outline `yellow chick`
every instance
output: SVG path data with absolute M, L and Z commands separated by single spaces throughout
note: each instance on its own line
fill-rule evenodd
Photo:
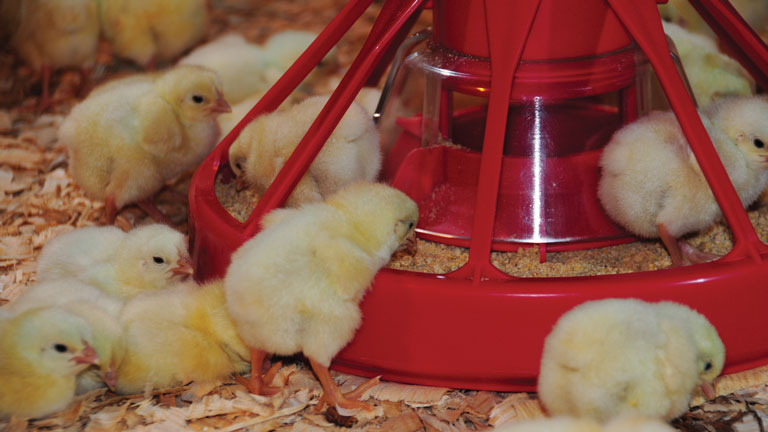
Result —
M 192 282 L 163 290 L 145 293 L 134 298 L 127 303 L 119 317 L 124 330 L 126 352 L 118 370 L 117 392 L 122 394 L 142 392 L 148 387 L 157 388 L 168 388 L 193 381 L 198 384 L 216 383 L 233 373 L 247 371 L 249 351 L 240 338 L 226 308 L 223 284 L 220 280 L 200 286 Z
M 106 201 L 106 215 L 109 223 L 113 223 L 117 210 L 128 204 L 138 203 L 157 220 L 164 221 L 164 217 L 150 199 L 168 181 L 197 166 L 212 149 L 219 137 L 219 128 L 215 118 L 219 113 L 231 111 L 223 96 L 220 83 L 215 73 L 205 68 L 190 66 L 179 66 L 161 73 L 139 75 L 116 80 L 96 89 L 82 102 L 73 108 L 63 122 L 59 131 L 59 140 L 68 149 L 70 169 L 75 181 L 90 197 Z
M 642 415 L 669 420 L 687 411 L 691 395 L 702 380 L 699 363 L 701 358 L 706 357 L 700 350 L 695 334 L 702 330 L 692 331 L 692 325 L 677 319 L 671 319 L 655 305 L 635 299 L 607 299 L 583 303 L 561 316 L 544 343 L 537 389 L 540 399 L 550 414 L 592 418 L 602 422 L 620 415 Z M 706 361 L 716 363 L 716 358 L 708 357 Z
M 37 108 L 42 109 L 49 104 L 49 83 L 52 69 L 71 67 L 80 68 L 82 75 L 87 78 L 96 60 L 98 48 L 99 24 L 96 0 L 5 0 L 5 4 L 0 11 L 7 15 L 0 21 L 12 34 L 10 43 L 23 60 L 42 76 L 42 94 Z M 16 2 L 16 6 L 9 5 Z
M 263 361 L 267 353 L 288 355 L 300 352 L 307 356 L 324 390 L 323 402 L 349 409 L 371 409 L 367 404 L 347 399 L 331 379 L 328 368 L 332 359 L 352 338 L 362 319 L 358 304 L 378 270 L 388 262 L 392 253 L 405 244 L 412 245 L 415 241 L 414 229 L 418 220 L 418 209 L 415 203 L 399 190 L 378 183 L 358 182 L 339 191 L 324 202 L 308 204 L 296 209 L 277 209 L 266 216 L 263 230 L 245 243 L 234 253 L 225 278 L 225 288 L 228 308 L 242 338 L 250 348 L 252 365 L 249 389 L 254 393 L 270 393 L 276 389 L 264 387 L 261 374 Z M 362 394 L 366 387 L 362 385 L 355 395 Z
M 264 92 L 270 87 L 271 83 L 264 74 L 267 60 L 265 53 L 259 45 L 247 41 L 241 34 L 229 33 L 196 48 L 178 62 L 180 64 L 205 66 L 218 73 L 222 83 L 224 97 L 231 104 L 237 104 L 254 94 Z
M 120 57 L 129 59 L 152 70 L 158 62 L 171 61 L 204 38 L 207 30 L 209 18 L 205 0 L 100 0 L 100 16 L 103 35 L 110 44 L 115 54 Z
M 295 207 L 303 203 L 319 201 L 332 194 L 345 185 L 359 180 L 374 181 L 381 167 L 381 155 L 378 142 L 378 133 L 371 117 L 361 105 L 354 101 L 286 202 L 288 206 Z M 315 96 L 284 110 L 280 110 L 257 117 L 242 131 L 229 150 L 229 161 L 240 189 L 247 185 L 255 187 L 258 194 L 262 194 L 272 182 L 327 101 L 328 96 Z
M 36 418 L 64 409 L 72 400 L 75 394 L 76 375 L 92 364 L 98 364 L 99 359 L 90 343 L 92 339 L 90 327 L 84 320 L 66 311 L 55 308 L 39 308 L 26 311 L 0 321 L 0 413 L 0 418 L 6 418 L 12 415 Z
M 706 107 L 719 98 L 726 96 L 750 96 L 754 94 L 755 88 L 755 82 L 748 73 L 738 62 L 722 53 L 713 39 L 690 31 L 675 24 L 664 22 L 665 33 L 673 40 L 696 99 L 700 107 Z
M 703 262 L 717 257 L 697 251 L 684 241 L 676 241 L 682 235 L 704 229 L 721 217 L 721 211 L 672 112 L 655 112 L 624 127 L 616 132 L 604 149 L 600 162 L 602 174 L 598 187 L 598 196 L 608 216 L 636 235 L 649 238 L 660 237 L 668 250 L 675 266 L 688 262 Z M 768 139 L 768 101 L 760 97 L 723 99 L 699 113 L 725 168 L 742 202 L 746 206 L 756 200 L 768 181 L 768 149 L 764 146 Z
M 108 294 L 123 299 L 128 299 L 143 291 L 161 289 L 181 281 L 193 272 L 187 246 L 187 240 L 183 234 L 164 224 L 150 224 L 132 229 L 126 233 L 113 226 L 80 228 L 53 238 L 45 244 L 38 259 L 37 276 L 38 281 L 55 281 L 64 278 L 73 278 L 98 288 Z
M 117 318 L 123 305 L 123 301 L 104 293 L 97 288 L 72 278 L 60 278 L 32 284 L 17 298 L 6 307 L 9 312 L 17 314 L 27 310 L 43 307 L 57 307 L 83 319 L 92 330 L 92 346 L 100 360 L 100 368 L 93 367 L 80 374 L 77 379 L 77 395 L 105 385 L 114 388 L 116 381 L 116 372 L 123 355 L 122 330 Z

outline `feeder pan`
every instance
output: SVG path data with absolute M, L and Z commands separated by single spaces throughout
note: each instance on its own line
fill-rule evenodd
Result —
M 417 232 L 421 238 L 469 247 L 469 262 L 454 272 L 441 275 L 382 269 L 362 303 L 363 323 L 352 342 L 334 360 L 331 368 L 355 374 L 417 384 L 501 391 L 534 391 L 544 339 L 560 315 L 584 301 L 611 297 L 633 297 L 652 301 L 669 300 L 686 304 L 706 315 L 718 330 L 726 346 L 726 373 L 768 364 L 768 333 L 762 320 L 768 301 L 764 288 L 768 249 L 758 238 L 720 162 L 673 61 L 654 0 L 586 0 L 575 2 L 548 0 L 433 0 L 434 29 L 425 48 L 406 56 L 413 41 L 405 39 L 426 0 L 386 0 L 360 53 L 294 152 L 244 224 L 235 220 L 220 204 L 214 192 L 215 178 L 229 179 L 228 148 L 246 124 L 256 116 L 275 110 L 369 6 L 373 0 L 351 0 L 298 60 L 212 152 L 195 173 L 189 191 L 192 254 L 200 280 L 224 276 L 232 253 L 259 230 L 259 219 L 267 212 L 282 205 L 364 84 L 375 85 L 400 44 L 405 42 L 388 81 L 389 98 L 379 121 L 385 162 L 382 178 L 418 201 L 421 215 Z M 598 155 L 613 131 L 647 111 L 646 85 L 650 64 L 653 68 L 733 233 L 732 252 L 712 263 L 631 274 L 556 278 L 518 278 L 503 273 L 490 263 L 490 250 L 507 250 L 537 244 L 543 252 L 614 244 L 632 239 L 604 215 L 595 196 Z M 726 0 L 690 0 L 763 89 L 768 88 L 768 49 Z M 408 82 L 423 80 L 422 96 L 415 112 L 398 111 L 397 105 L 407 106 Z M 462 97 L 484 100 L 482 104 L 461 108 Z M 447 138 L 463 147 L 433 145 Z

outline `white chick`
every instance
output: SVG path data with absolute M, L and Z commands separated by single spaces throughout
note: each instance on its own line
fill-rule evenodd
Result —
M 231 104 L 237 104 L 248 98 L 255 93 L 262 93 L 268 89 L 271 83 L 264 74 L 267 63 L 266 55 L 259 45 L 248 42 L 241 34 L 229 33 L 196 48 L 178 62 L 180 64 L 205 66 L 218 73 L 222 83 L 224 97 Z
M 702 380 L 699 363 L 703 360 L 715 364 L 720 353 L 707 358 L 700 352 L 690 325 L 675 319 L 670 319 L 653 304 L 634 299 L 607 299 L 582 303 L 561 316 L 545 340 L 538 382 L 538 395 L 550 414 L 593 418 L 601 422 L 620 415 L 641 415 L 666 419 L 671 419 L 687 411 L 691 395 Z
M 77 374 L 92 364 L 98 364 L 99 359 L 91 345 L 91 330 L 84 320 L 66 311 L 55 308 L 39 308 L 30 310 L 0 321 L 0 413 L 0 418 L 15 416 L 36 418 L 64 409 L 74 399 Z
M 110 44 L 116 55 L 133 61 L 150 69 L 154 68 L 156 63 L 175 59 L 186 50 L 202 40 L 206 33 L 209 19 L 205 0 L 100 0 L 101 24 L 104 37 Z
M 44 246 L 38 260 L 37 277 L 38 281 L 54 281 L 66 278 L 73 278 L 98 288 L 108 294 L 123 299 L 128 299 L 143 291 L 161 289 L 181 281 L 193 272 L 187 248 L 187 240 L 183 234 L 164 224 L 150 224 L 132 229 L 126 233 L 114 227 L 84 227 L 58 236 L 48 241 Z
M 128 302 L 121 313 L 120 320 L 123 326 L 126 345 L 126 352 L 118 370 L 117 392 L 121 394 L 143 392 L 147 387 L 158 388 L 167 388 L 192 382 L 202 385 L 216 383 L 233 373 L 247 371 L 249 351 L 238 335 L 226 307 L 223 289 L 223 283 L 219 280 L 200 286 L 192 282 L 160 291 L 148 292 L 138 296 Z
M 164 186 L 166 182 L 197 166 L 212 149 L 219 137 L 219 128 L 216 119 L 217 114 L 231 110 L 222 95 L 220 83 L 215 73 L 205 68 L 190 66 L 179 66 L 162 73 L 138 75 L 116 80 L 96 89 L 82 102 L 75 106 L 63 122 L 59 131 L 59 141 L 68 149 L 70 169 L 75 181 L 90 197 L 106 201 L 106 216 L 109 223 L 114 221 L 117 210 L 128 204 L 138 203 L 157 220 L 164 220 L 164 216 L 152 203 L 151 197 Z
M 262 45 L 266 58 L 264 74 L 270 86 L 276 82 L 312 43 L 317 37 L 318 33 L 298 30 L 285 30 L 274 34 Z M 309 91 L 316 85 L 333 70 L 337 67 L 336 51 L 334 47 L 329 52 L 299 86 L 305 91 Z
M 360 104 L 353 102 L 338 124 L 309 168 L 287 200 L 287 206 L 295 207 L 303 203 L 319 201 L 335 192 L 345 185 L 359 180 L 374 181 L 381 167 L 381 155 L 378 142 L 378 134 L 371 117 Z M 240 190 L 247 184 L 253 187 L 262 195 L 275 178 L 328 99 L 327 95 L 308 98 L 295 106 L 257 117 L 242 131 L 229 150 L 229 161 Z
M 706 107 L 719 98 L 725 96 L 750 96 L 754 93 L 755 85 L 753 80 L 748 73 L 738 62 L 722 53 L 717 46 L 714 40 L 705 36 L 691 32 L 675 24 L 663 22 L 665 32 L 674 42 L 696 99 L 700 107 Z
M 92 330 L 92 346 L 101 361 L 99 368 L 94 367 L 80 374 L 77 379 L 77 393 L 80 394 L 106 385 L 114 389 L 116 382 L 116 372 L 123 355 L 122 329 L 118 321 L 118 316 L 123 304 L 122 300 L 106 294 L 97 288 L 71 278 L 58 278 L 36 283 L 27 288 L 23 293 L 5 308 L 12 313 L 17 314 L 27 310 L 43 307 L 57 307 L 83 319 Z
M 267 353 L 286 355 L 302 352 L 308 358 L 324 390 L 322 402 L 348 409 L 371 409 L 368 405 L 348 399 L 339 390 L 331 378 L 328 369 L 332 359 L 352 338 L 362 319 L 358 304 L 378 270 L 388 262 L 392 253 L 403 245 L 415 243 L 414 229 L 418 220 L 418 208 L 412 200 L 398 190 L 382 184 L 359 182 L 342 189 L 324 202 L 307 204 L 297 209 L 278 209 L 266 215 L 263 230 L 245 243 L 234 253 L 225 278 L 225 289 L 228 308 L 242 338 L 251 350 L 251 375 L 248 389 L 257 394 L 274 392 L 272 388 L 264 387 L 261 374 L 263 361 Z M 373 380 L 356 390 L 357 397 L 377 381 Z
M 14 14 L 15 18 L 7 16 L 0 20 L 1 25 L 12 27 L 11 44 L 22 59 L 41 75 L 43 89 L 37 109 L 44 109 L 49 103 L 49 84 L 52 69 L 72 67 L 80 68 L 83 77 L 87 78 L 96 60 L 98 48 L 99 22 L 96 0 L 4 0 L 9 4 L 18 2 L 13 11 L 10 6 L 3 6 L 0 12 Z
M 600 162 L 602 174 L 598 187 L 598 196 L 605 210 L 612 219 L 636 235 L 649 238 L 661 237 L 676 267 L 686 262 L 700 262 L 716 258 L 698 251 L 683 241 L 676 241 L 682 235 L 704 229 L 721 217 L 721 211 L 672 112 L 655 112 L 628 125 L 616 132 L 604 149 Z M 764 147 L 768 139 L 768 103 L 763 97 L 724 99 L 702 111 L 701 118 L 744 207 L 756 200 L 768 181 L 768 150 Z

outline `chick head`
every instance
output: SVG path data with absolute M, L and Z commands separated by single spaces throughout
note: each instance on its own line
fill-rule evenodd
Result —
M 362 181 L 350 184 L 328 198 L 326 202 L 341 211 L 346 217 L 360 237 L 359 244 L 368 246 L 370 251 L 388 261 L 392 253 L 399 248 L 415 246 L 415 229 L 418 223 L 419 213 L 417 204 L 401 191 L 381 183 L 366 182 Z
M 99 358 L 91 344 L 93 338 L 92 331 L 85 320 L 63 309 L 54 307 L 44 307 L 27 310 L 12 318 L 8 323 L 7 334 L 10 338 L 6 339 L 29 364 L 39 370 L 64 375 L 75 375 L 89 366 L 99 364 Z
M 682 304 L 671 302 L 660 302 L 657 306 L 663 316 L 672 317 L 681 321 L 685 326 L 691 337 L 696 350 L 696 354 L 698 375 L 703 385 L 708 385 L 721 373 L 724 366 L 725 356 L 725 347 L 717 331 L 704 315 Z
M 752 164 L 760 169 L 768 169 L 768 99 L 764 97 L 751 97 L 747 98 L 733 98 L 725 99 L 716 106 L 714 115 L 719 126 L 738 147 Z
M 238 182 L 238 191 L 244 187 L 245 177 L 244 173 L 249 153 L 250 143 L 245 137 L 239 137 L 230 146 L 228 154 L 230 167 Z
M 169 70 L 157 79 L 156 85 L 160 94 L 178 113 L 183 122 L 195 122 L 214 118 L 219 114 L 232 111 L 223 94 L 222 85 L 216 72 L 202 66 L 182 65 Z
M 153 290 L 165 288 L 173 282 L 182 280 L 193 273 L 191 262 L 188 251 L 186 238 L 183 234 L 164 224 L 150 224 L 133 229 L 129 232 L 118 253 L 118 268 L 126 270 L 124 274 L 133 274 L 134 278 L 138 277 L 142 280 L 137 281 L 143 290 Z

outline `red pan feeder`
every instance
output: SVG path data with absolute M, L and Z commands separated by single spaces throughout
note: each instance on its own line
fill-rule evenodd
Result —
M 441 275 L 382 269 L 363 302 L 364 321 L 354 340 L 338 355 L 332 367 L 346 372 L 417 384 L 504 391 L 534 390 L 543 340 L 560 314 L 585 301 L 609 297 L 636 297 L 652 301 L 672 299 L 703 312 L 718 329 L 727 348 L 726 373 L 768 363 L 768 334 L 762 318 L 768 304 L 764 284 L 768 247 L 758 239 L 699 118 L 668 47 L 655 0 L 433 0 L 434 29 L 425 48 L 395 63 L 391 91 L 379 123 L 385 162 L 382 178 L 418 201 L 421 215 L 418 231 L 421 238 L 470 248 L 468 263 L 454 272 Z M 543 252 L 617 244 L 632 239 L 604 215 L 596 197 L 598 155 L 613 131 L 647 111 L 646 85 L 652 66 L 733 233 L 734 246 L 729 254 L 709 264 L 619 275 L 552 278 L 518 278 L 503 273 L 490 263 L 490 250 L 511 250 L 523 245 L 538 245 Z M 364 45 L 338 87 L 245 224 L 237 222 L 218 202 L 213 188 L 217 177 L 231 178 L 227 160 L 228 148 L 251 118 L 276 109 L 369 6 L 373 0 L 351 0 L 309 48 L 207 158 L 194 175 L 189 193 L 192 249 L 198 277 L 205 279 L 224 275 L 232 252 L 259 230 L 259 221 L 266 212 L 283 204 L 363 85 L 376 82 L 392 50 L 403 40 L 426 0 L 386 0 Z M 763 89 L 768 88 L 768 49 L 726 0 L 690 0 Z M 408 111 L 409 82 L 421 82 L 418 102 Z M 435 146 L 446 139 L 461 146 Z

